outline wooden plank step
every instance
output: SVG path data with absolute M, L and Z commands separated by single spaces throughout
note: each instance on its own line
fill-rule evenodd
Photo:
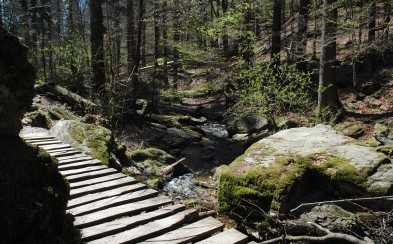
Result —
M 134 214 L 140 213 L 140 212 L 158 208 L 165 205 L 172 203 L 172 201 L 169 197 L 163 196 L 158 197 L 149 199 L 133 203 L 131 203 L 111 208 L 103 210 L 93 213 L 77 217 L 75 217 L 74 226 L 78 228 L 82 228 L 104 223 L 123 216 L 128 216 Z
M 75 182 L 89 179 L 107 175 L 114 173 L 117 173 L 118 171 L 112 168 L 106 168 L 108 169 L 104 169 L 97 171 L 91 172 L 75 175 L 69 176 L 65 178 L 69 181 L 67 182 Z
M 32 144 L 38 146 L 49 145 L 53 145 L 62 144 L 64 143 L 58 140 L 45 140 L 43 141 L 39 141 L 29 142 Z
M 67 156 L 78 154 L 81 152 L 74 150 L 71 151 L 63 152 L 53 152 L 55 153 L 48 152 L 52 157 Z
M 58 159 L 59 163 L 59 165 L 62 165 L 77 162 L 89 160 L 93 160 L 93 158 L 89 156 L 85 155 L 81 153 L 77 154 L 69 156 L 63 156 L 55 157 Z
M 23 139 L 27 142 L 32 144 L 33 143 L 42 142 L 46 142 L 57 141 L 57 139 L 56 138 L 36 139 L 31 139 L 23 138 L 22 136 L 22 140 Z
M 20 135 L 23 139 L 28 140 L 46 139 L 54 139 L 56 138 L 45 133 L 37 133 L 35 134 L 22 134 Z
M 63 149 L 64 148 L 72 148 L 71 145 L 67 144 L 61 144 L 57 145 L 58 144 L 54 145 L 43 145 L 39 147 L 45 150 Z
M 145 244 L 147 243 L 151 244 L 152 243 L 160 244 L 165 243 L 175 244 L 186 243 L 201 239 L 223 229 L 224 224 L 212 217 L 208 217 L 196 222 L 180 228 L 164 234 L 160 236 L 147 240 L 144 242 L 140 242 Z
M 83 168 L 75 169 L 65 170 L 61 171 L 61 174 L 66 177 L 67 176 L 69 176 L 84 173 L 91 172 L 99 170 L 105 169 L 109 168 L 107 166 L 99 165 L 97 166 L 88 166 Z
M 112 197 L 101 200 L 84 205 L 68 210 L 68 212 L 76 216 L 84 215 L 101 210 L 129 203 L 143 200 L 149 198 L 157 197 L 159 193 L 155 190 L 151 189 L 145 189 L 140 191 L 132 192 L 128 193 L 117 196 Z
M 114 220 L 115 221 L 108 222 L 98 225 L 86 228 L 81 230 L 81 238 L 83 242 L 91 241 L 96 239 L 115 234 L 134 227 L 148 223 L 148 222 L 167 217 L 185 209 L 185 205 L 177 204 L 175 205 L 167 206 L 157 210 L 145 213 L 142 213 L 138 215 Z
M 91 179 L 82 181 L 69 183 L 70 187 L 70 189 L 75 189 L 88 186 L 113 180 L 127 177 L 129 177 L 121 173 L 116 173 L 106 176 L 104 176 Z
M 113 189 L 118 188 L 122 186 L 128 185 L 136 183 L 136 179 L 135 179 L 131 177 L 124 177 L 126 178 L 122 178 L 115 180 L 109 181 L 88 186 L 70 190 L 70 198 L 68 199 L 73 199 L 79 197 L 83 195 L 95 193 Z M 95 171 L 91 173 L 94 174 L 95 172 L 99 172 L 100 171 Z
M 180 225 L 197 218 L 198 214 L 196 210 L 190 209 L 175 214 L 169 217 L 163 218 L 129 230 L 113 235 L 92 241 L 91 244 L 108 244 L 131 243 L 138 243 L 151 237 L 159 235 Z M 192 233 L 193 231 L 188 231 Z
M 86 204 L 104 199 L 115 196 L 118 196 L 127 193 L 144 189 L 147 187 L 145 184 L 140 183 L 136 183 L 136 184 L 129 185 L 116 188 L 111 190 L 103 191 L 78 197 L 79 198 L 70 199 L 67 204 L 67 209 L 69 209 L 81 206 Z
M 96 160 L 85 160 L 87 161 L 75 162 L 71 163 L 63 165 L 63 164 L 58 166 L 58 169 L 60 172 L 69 170 L 82 168 L 85 167 L 98 165 L 102 165 L 100 161 Z
M 209 238 L 199 242 L 196 243 L 198 244 L 243 244 L 247 243 L 248 240 L 248 236 L 240 232 L 235 229 L 227 229 L 229 230 L 224 230 L 224 231 Z
M 76 152 L 78 151 L 73 148 L 64 148 L 62 149 L 55 149 L 47 150 L 43 149 L 48 153 L 53 153 L 68 152 Z

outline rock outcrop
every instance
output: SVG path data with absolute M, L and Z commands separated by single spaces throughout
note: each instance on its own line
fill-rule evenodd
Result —
M 27 47 L 23 46 L 19 41 L 18 38 L 6 32 L 6 30 L 0 27 L 0 135 L 17 136 L 22 127 L 21 120 L 27 108 L 31 105 L 34 94 L 34 85 L 36 73 L 33 67 L 27 60 Z
M 34 91 L 35 73 L 34 69 L 27 59 L 27 48 L 21 44 L 16 37 L 8 33 L 0 25 L 0 176 L 1 180 L 0 189 L 0 221 L 1 225 L 0 232 L 0 243 L 78 243 L 78 235 L 73 231 L 71 222 L 67 220 L 65 211 L 69 193 L 69 187 L 57 170 L 57 162 L 52 160 L 48 154 L 31 145 L 26 144 L 18 135 L 21 128 L 21 119 L 32 101 Z
M 73 120 L 64 120 L 56 123 L 50 130 L 51 134 L 55 136 L 65 143 L 67 143 L 80 150 L 84 153 L 90 155 L 94 158 L 99 160 L 106 165 L 113 163 L 118 163 L 118 158 L 123 161 L 125 157 L 125 148 L 115 142 L 114 138 L 111 131 L 103 126 L 85 123 Z
M 285 214 L 302 203 L 365 196 L 379 196 L 393 193 L 393 165 L 388 157 L 372 148 L 363 146 L 352 138 L 339 134 L 328 126 L 319 125 L 313 128 L 297 128 L 281 131 L 273 135 L 254 143 L 247 151 L 228 166 L 222 168 L 219 180 L 218 200 L 221 210 L 245 209 L 257 206 L 265 212 L 272 211 Z

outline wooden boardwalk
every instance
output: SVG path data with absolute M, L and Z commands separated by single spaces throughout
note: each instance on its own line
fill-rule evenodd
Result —
M 150 189 L 145 185 L 137 182 L 134 178 L 125 175 L 114 169 L 104 166 L 98 161 L 74 149 L 70 145 L 66 144 L 47 134 L 25 134 L 21 135 L 24 140 L 45 150 L 59 162 L 58 169 L 63 176 L 67 179 L 70 185 L 70 199 L 67 206 L 67 211 L 75 217 L 74 224 L 81 232 L 82 242 L 99 244 L 104 243 L 112 244 L 121 243 L 212 243 L 217 244 L 248 243 L 247 236 L 234 229 L 224 230 L 224 224 L 212 217 L 200 218 L 197 211 L 193 209 L 188 209 L 183 205 L 173 203 L 172 199 L 167 196 L 159 195 L 157 191 Z

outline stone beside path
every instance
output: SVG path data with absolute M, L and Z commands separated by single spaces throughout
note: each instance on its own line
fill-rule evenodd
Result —
M 81 232 L 81 238 L 84 243 L 108 243 L 112 244 L 121 243 L 222 243 L 224 244 L 248 243 L 248 236 L 234 229 L 224 230 L 224 224 L 212 217 L 200 218 L 196 210 L 188 209 L 183 205 L 174 203 L 170 197 L 158 194 L 154 189 L 148 189 L 146 185 L 139 183 L 133 178 L 120 173 L 114 169 L 102 166 L 100 162 L 82 153 L 52 136 L 41 133 L 35 134 L 22 134 L 21 137 L 27 142 L 43 149 L 59 161 L 58 170 L 70 184 L 70 199 L 67 206 L 67 212 L 75 216 L 74 224 Z

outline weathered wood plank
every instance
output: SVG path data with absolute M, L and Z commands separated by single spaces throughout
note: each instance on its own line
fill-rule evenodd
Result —
M 58 145 L 44 145 L 40 146 L 42 149 L 47 150 L 61 149 L 66 148 L 72 148 L 71 145 L 67 144 L 62 144 Z
M 50 153 L 63 152 L 76 151 L 78 151 L 73 148 L 61 148 L 59 149 L 48 149 L 50 150 L 43 149 L 47 152 Z
M 53 145 L 62 144 L 64 143 L 58 140 L 46 140 L 44 141 L 37 141 L 29 142 L 32 144 L 38 146 L 49 145 Z
M 61 152 L 53 152 L 55 153 L 48 152 L 52 157 L 67 156 L 78 154 L 81 152 L 74 150 L 73 151 Z
M 176 213 L 185 209 L 185 206 L 180 204 L 175 204 L 177 205 L 167 206 L 155 211 L 144 213 L 134 216 L 117 219 L 113 221 L 90 227 L 81 230 L 82 241 L 86 242 L 87 241 L 91 241 L 100 238 L 118 233 L 152 221 L 170 216 Z
M 99 177 L 87 180 L 76 182 L 69 183 L 71 189 L 75 189 L 88 186 L 113 180 L 127 177 L 129 177 L 121 173 L 117 173 L 109 175 L 100 177 Z
M 110 168 L 106 168 L 108 169 L 104 169 L 97 171 L 91 172 L 75 175 L 69 176 L 65 178 L 70 182 L 73 182 L 80 181 L 97 177 L 108 175 L 117 172 L 117 170 Z
M 119 187 L 136 183 L 136 179 L 135 179 L 131 177 L 124 177 L 126 178 L 122 178 L 115 180 L 109 181 L 88 186 L 80 188 L 70 190 L 70 199 L 73 199 L 79 197 L 83 195 L 90 194 L 98 192 L 101 192 Z M 94 172 L 90 172 L 93 174 L 100 171 L 96 171 Z
M 117 196 L 122 194 L 139 190 L 144 189 L 147 187 L 145 184 L 137 183 L 138 184 L 134 184 L 120 187 L 110 190 L 97 192 L 97 193 L 90 194 L 75 198 L 68 201 L 67 208 L 70 209 L 96 201 L 108 198 L 113 196 Z
M 78 154 L 77 154 L 69 156 L 60 156 L 56 157 L 58 160 L 60 165 L 62 165 L 77 162 L 89 160 L 93 160 L 93 158 L 89 156 L 87 156 L 81 153 L 80 153 Z
M 170 198 L 163 196 L 158 197 L 149 199 L 133 203 L 131 203 L 111 208 L 103 210 L 93 213 L 81 216 L 75 218 L 74 225 L 78 228 L 82 228 L 104 223 L 105 222 L 124 216 L 140 213 L 140 212 L 158 208 L 164 205 L 172 203 L 172 201 Z
M 22 134 L 20 135 L 23 139 L 28 140 L 46 139 L 55 139 L 55 137 L 51 136 L 46 133 L 37 133 L 33 134 Z
M 67 171 L 69 170 L 82 168 L 91 166 L 100 165 L 101 165 L 101 162 L 97 160 L 88 160 L 84 161 L 78 162 L 62 165 L 60 165 L 59 164 L 58 169 L 61 173 L 63 171 Z
M 74 208 L 68 210 L 68 212 L 76 216 L 84 215 L 95 212 L 112 207 L 118 206 L 120 205 L 138 201 L 158 196 L 158 191 L 151 189 L 146 189 L 138 191 L 128 193 L 108 198 L 94 202 Z
M 84 173 L 91 172 L 99 170 L 105 169 L 109 168 L 107 166 L 99 165 L 95 166 L 89 166 L 78 169 L 74 169 L 66 170 L 61 171 L 61 174 L 66 177 L 67 176 L 69 176 Z
M 94 244 L 108 244 L 131 243 L 137 243 L 151 237 L 159 235 L 180 225 L 194 219 L 198 216 L 197 211 L 193 209 L 189 209 L 178 213 L 166 218 L 160 219 L 132 229 L 110 236 L 95 240 L 89 243 Z
M 235 229 L 227 229 L 229 230 L 224 230 L 224 231 L 209 238 L 199 242 L 196 243 L 198 244 L 243 244 L 247 243 L 248 237 L 248 236 L 240 232 Z
M 57 141 L 57 139 L 56 138 L 38 139 L 29 139 L 21 137 L 23 139 L 27 142 L 31 144 L 34 143 L 42 142 L 46 142 Z
M 224 224 L 212 217 L 208 217 L 201 220 L 162 235 L 145 241 L 146 242 L 140 242 L 145 244 L 147 243 L 152 244 L 150 243 L 160 244 L 164 243 L 177 244 L 186 243 L 201 239 L 223 229 Z

